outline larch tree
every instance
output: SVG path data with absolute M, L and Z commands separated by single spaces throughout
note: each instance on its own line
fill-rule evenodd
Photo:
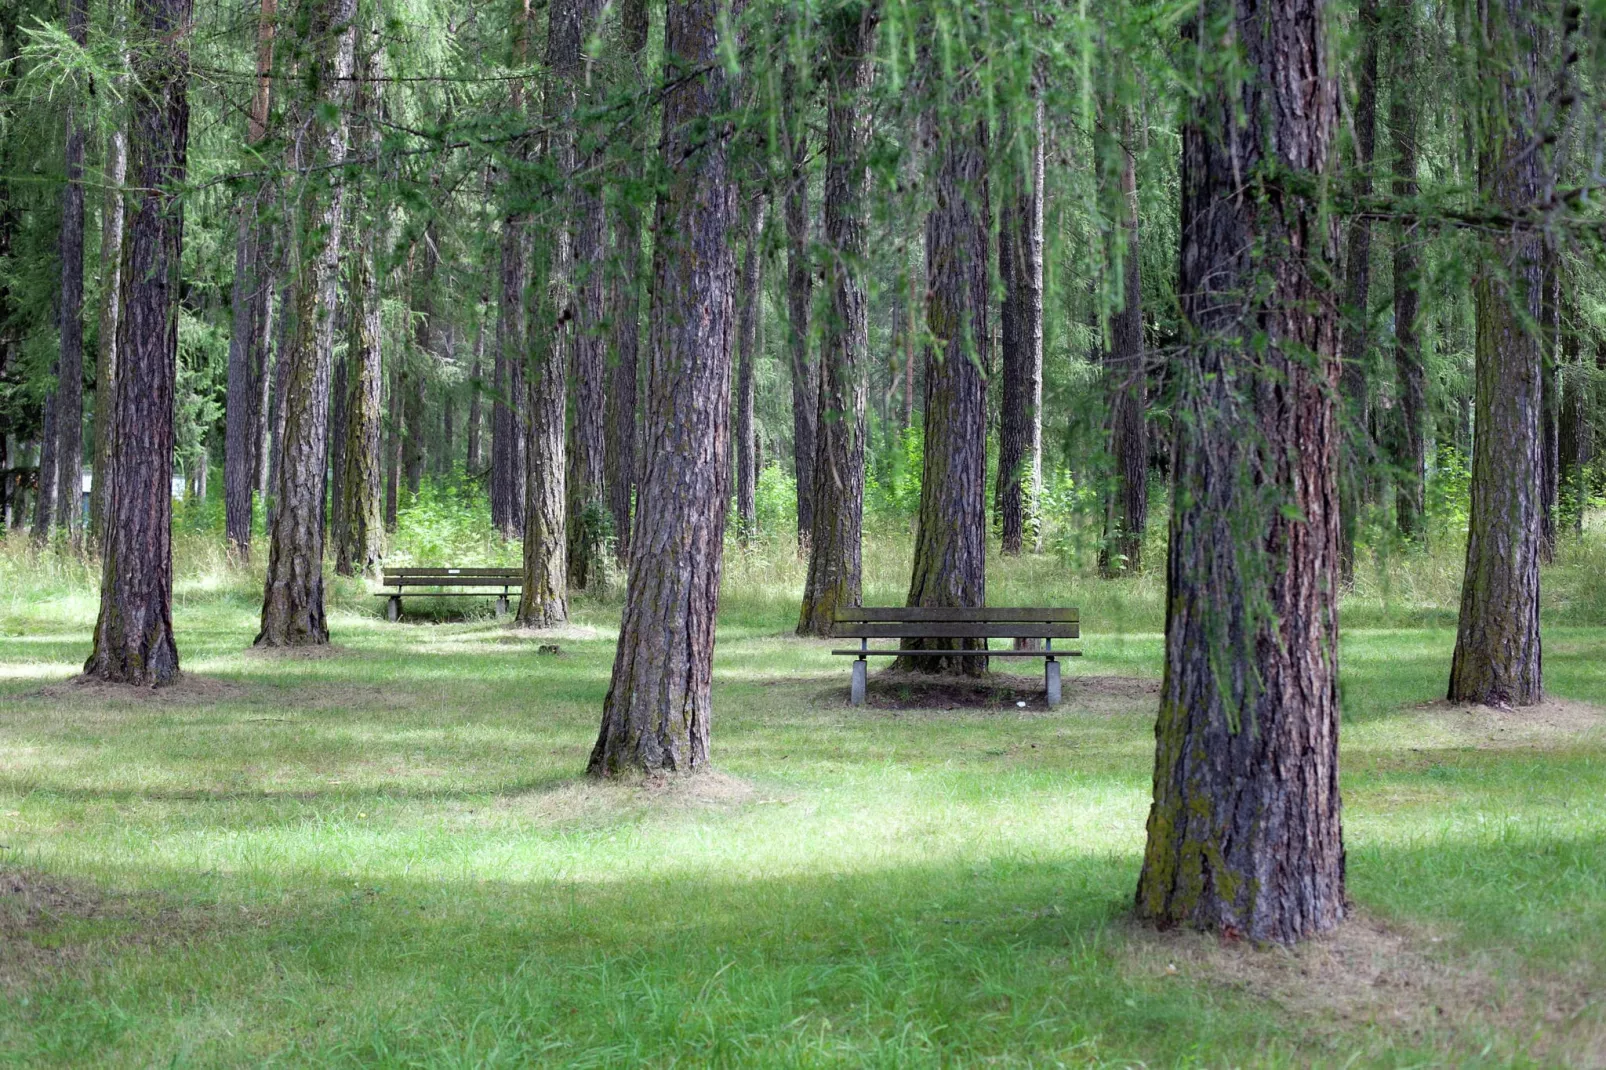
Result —
M 484 328 L 483 299 L 475 307 L 475 329 L 471 368 L 469 374 L 469 395 L 465 431 L 465 468 L 470 477 L 478 476 L 482 461 L 482 376 L 485 332 Z
M 756 486 L 758 477 L 755 414 L 756 394 L 755 365 L 759 335 L 758 327 L 762 312 L 763 233 L 768 207 L 767 197 L 760 193 L 749 199 L 744 208 L 745 217 L 743 255 L 739 280 L 735 404 L 736 506 L 739 539 L 745 547 L 757 533 Z
M 1165 652 L 1148 840 L 1136 897 L 1137 914 L 1162 928 L 1183 925 L 1285 945 L 1332 928 L 1345 917 L 1345 873 L 1338 777 L 1337 604 L 1339 521 L 1334 459 L 1339 433 L 1334 404 L 1338 383 L 1336 295 L 1330 292 L 1338 241 L 1331 218 L 1318 201 L 1339 115 L 1336 83 L 1327 70 L 1323 0 L 1205 0 L 1187 28 L 1200 86 L 1182 130 L 1180 303 L 1188 334 L 1186 355 L 1177 362 Z
M 490 487 L 492 524 L 507 539 L 522 538 L 525 526 L 526 468 L 524 398 L 526 295 L 529 286 L 528 213 L 520 202 L 519 175 L 530 149 L 528 137 L 517 137 L 508 148 L 507 209 L 501 223 L 498 306 L 493 397 Z M 520 72 L 525 65 L 534 24 L 533 0 L 520 0 L 514 6 L 512 33 L 512 66 Z M 515 76 L 510 82 L 510 110 L 515 116 L 527 109 L 524 79 Z
M 817 453 L 818 373 L 810 358 L 814 266 L 810 241 L 808 148 L 805 116 L 808 100 L 794 60 L 788 56 L 781 75 L 782 152 L 785 181 L 782 198 L 787 247 L 787 312 L 793 422 L 793 453 L 799 540 L 809 537 L 813 527 L 814 466 Z M 807 33 L 807 27 L 790 27 Z
M 988 314 L 990 292 L 986 122 L 973 114 L 979 95 L 971 84 L 949 86 L 951 114 L 923 116 L 922 123 L 933 174 L 933 199 L 926 223 L 927 326 L 930 337 L 925 356 L 925 429 L 920 497 L 908 607 L 979 607 L 985 605 L 987 388 L 991 338 Z M 904 671 L 949 672 L 978 675 L 987 671 L 986 657 L 925 655 L 897 658 L 894 668 Z M 905 650 L 984 649 L 985 640 L 904 640 Z
M 1109 402 L 1110 453 L 1113 481 L 1106 499 L 1104 535 L 1099 554 L 1100 572 L 1107 577 L 1142 572 L 1142 552 L 1147 530 L 1149 441 L 1146 410 L 1147 384 L 1142 297 L 1136 167 L 1131 141 L 1133 132 L 1129 117 L 1123 113 L 1118 142 L 1112 148 L 1120 157 L 1119 171 L 1120 255 L 1111 259 L 1121 266 L 1121 304 L 1112 317 L 1105 369 Z
M 57 483 L 53 523 L 74 547 L 82 545 L 83 522 L 80 504 L 83 462 L 84 366 L 83 306 L 86 209 L 83 175 L 86 142 L 90 125 L 85 104 L 70 105 L 67 115 L 64 160 L 64 183 L 60 233 L 59 350 L 54 424 L 56 437 L 55 472 Z M 89 0 L 66 0 L 66 27 L 69 37 L 81 47 L 88 41 Z
M 710 690 L 729 480 L 727 451 L 736 269 L 731 233 L 738 223 L 737 182 L 730 164 L 730 131 L 710 121 L 730 106 L 730 79 L 719 60 L 725 13 L 739 14 L 740 0 L 668 0 L 664 33 L 663 176 L 656 213 L 644 443 L 625 604 L 612 677 L 588 771 L 594 776 L 698 772 L 710 762 Z
M 1475 282 L 1476 333 L 1471 504 L 1461 605 L 1448 691 L 1450 701 L 1506 706 L 1535 704 L 1543 698 L 1540 627 L 1540 521 L 1542 374 L 1541 338 L 1535 328 L 1542 313 L 1543 237 L 1529 228 L 1514 228 L 1492 239 L 1491 257 Z M 1478 10 L 1478 72 L 1481 94 L 1478 176 L 1480 193 L 1490 206 L 1516 216 L 1546 193 L 1546 153 L 1536 150 L 1546 103 L 1544 6 L 1536 0 L 1492 0 Z
M 1543 258 L 1541 308 L 1539 331 L 1541 353 L 1540 455 L 1539 516 L 1540 531 L 1539 548 L 1541 565 L 1554 563 L 1558 535 L 1557 510 L 1559 495 L 1559 432 L 1560 398 L 1557 375 L 1557 358 L 1560 339 L 1561 272 L 1558 252 L 1553 241 L 1547 238 Z
M 101 264 L 99 324 L 95 380 L 95 436 L 88 536 L 98 549 L 109 510 L 110 476 L 114 447 L 115 386 L 119 368 L 117 339 L 121 310 L 121 277 L 123 233 L 125 213 L 124 192 L 127 163 L 127 135 L 121 124 L 108 131 L 102 174 L 104 186 L 101 221 Z
M 261 386 L 258 382 L 265 356 L 257 350 L 267 342 L 262 326 L 268 315 L 273 282 L 267 267 L 271 242 L 263 218 L 263 199 L 272 193 L 272 185 L 264 181 L 239 208 L 232 304 L 233 324 L 229 349 L 225 410 L 225 533 L 230 545 L 243 557 L 248 557 L 252 530 L 253 499 L 258 461 Z M 248 114 L 247 149 L 255 152 L 267 137 L 270 112 L 277 10 L 277 0 L 260 0 L 257 31 L 256 82 Z
M 304 0 L 298 22 L 306 27 L 307 97 L 295 135 L 303 149 L 297 155 L 303 169 L 297 180 L 293 300 L 296 320 L 292 346 L 285 356 L 284 425 L 258 646 L 278 647 L 328 643 L 323 577 L 328 419 L 338 274 L 342 242 L 343 192 L 333 170 L 345 161 L 348 145 L 348 114 L 354 71 L 357 0 Z
M 118 343 L 119 364 L 113 420 L 114 436 L 109 508 L 102 544 L 101 604 L 85 674 L 104 680 L 148 686 L 173 683 L 180 671 L 172 624 L 171 487 L 183 217 L 182 187 L 187 173 L 189 35 L 192 31 L 191 0 L 132 0 L 127 229 L 120 280 L 123 294 Z
M 1418 539 L 1423 535 L 1425 509 L 1427 396 L 1425 371 L 1417 322 L 1419 305 L 1421 228 L 1413 221 L 1402 217 L 1394 223 L 1392 267 L 1394 340 L 1397 422 L 1393 460 L 1396 483 L 1396 521 L 1399 532 L 1407 539 Z M 1417 36 L 1412 0 L 1398 0 L 1390 10 L 1392 47 L 1389 122 L 1392 150 L 1392 193 L 1397 202 L 1407 201 L 1418 193 L 1417 106 L 1409 94 L 1415 80 Z
M 880 0 L 852 0 L 826 15 L 827 83 L 827 157 L 824 196 L 824 274 L 829 296 L 828 318 L 823 326 L 816 427 L 812 527 L 809 537 L 809 566 L 797 634 L 829 636 L 838 608 L 857 607 L 862 601 L 862 546 L 869 313 L 865 279 L 868 239 L 870 113 L 866 98 L 874 77 L 873 56 L 880 13 Z
M 1028 528 L 1033 524 L 1042 475 L 1042 419 L 1044 247 L 1044 170 L 1043 115 L 1041 97 L 1034 89 L 1029 104 L 1031 121 L 1012 124 L 1012 129 L 1022 144 L 1004 145 L 1007 180 L 1001 198 L 998 247 L 999 271 L 1004 290 L 1000 308 L 1000 358 L 1002 383 L 999 432 L 999 453 L 995 495 L 1002 553 L 1018 556 L 1023 550 Z

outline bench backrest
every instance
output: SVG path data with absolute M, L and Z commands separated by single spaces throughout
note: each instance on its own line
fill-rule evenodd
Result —
M 410 567 L 406 568 L 388 568 L 383 571 L 382 586 L 495 586 L 518 585 L 522 582 L 522 569 L 514 567 L 482 567 L 460 568 L 430 567 Z
M 935 607 L 872 607 L 868 608 L 843 608 L 836 611 L 834 633 L 837 637 L 905 639 L 926 638 L 1035 638 L 1040 639 L 1079 638 L 1079 610 L 1074 607 L 991 607 L 969 608 Z

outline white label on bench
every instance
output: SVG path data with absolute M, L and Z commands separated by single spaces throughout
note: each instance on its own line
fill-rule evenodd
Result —
M 454 575 L 459 574 L 461 570 L 456 568 L 446 569 L 447 575 Z

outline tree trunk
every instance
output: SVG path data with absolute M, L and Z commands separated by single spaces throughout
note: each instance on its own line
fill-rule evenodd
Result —
M 662 138 L 664 169 L 657 210 L 645 440 L 653 447 L 643 458 L 625 607 L 611 682 L 589 768 L 593 776 L 700 771 L 709 765 L 711 676 L 729 477 L 725 460 L 734 320 L 735 258 L 729 236 L 737 221 L 737 185 L 729 165 L 728 134 L 709 136 L 709 120 L 726 106 L 727 80 L 719 56 L 722 15 L 739 16 L 740 0 L 727 5 L 710 0 L 673 0 L 667 5 Z
M 472 364 L 469 381 L 469 398 L 466 429 L 466 469 L 470 480 L 478 477 L 481 468 L 482 384 L 484 345 L 484 328 L 483 301 L 476 308 L 475 338 Z
M 1415 540 L 1424 535 L 1427 401 L 1421 348 L 1417 332 L 1420 279 L 1417 226 L 1402 219 L 1394 227 L 1393 276 L 1394 310 L 1394 355 L 1398 397 L 1397 449 L 1394 459 L 1397 483 L 1396 502 L 1397 527 L 1403 537 Z M 1417 195 L 1417 125 L 1415 104 L 1408 90 L 1414 84 L 1416 31 L 1411 0 L 1398 0 L 1393 10 L 1394 67 L 1392 74 L 1390 125 L 1394 149 L 1392 194 L 1399 201 Z
M 146 46 L 132 52 L 129 127 L 129 216 L 121 280 L 123 314 L 119 323 L 117 379 L 109 508 L 104 540 L 100 610 L 85 673 L 104 680 L 151 686 L 174 682 L 180 669 L 172 628 L 171 489 L 183 206 L 180 191 L 186 179 L 188 39 L 192 10 L 190 0 L 133 0 L 134 22 Z
M 1147 529 L 1149 440 L 1146 419 L 1146 362 L 1143 331 L 1138 207 L 1134 158 L 1128 144 L 1133 133 L 1129 119 L 1123 116 L 1121 153 L 1121 202 L 1124 248 L 1120 261 L 1123 273 L 1123 304 L 1111 321 L 1111 346 L 1106 359 L 1110 412 L 1110 452 L 1115 480 L 1106 501 L 1104 536 L 1100 551 L 1100 571 L 1107 577 L 1143 571 L 1142 551 Z
M 804 114 L 808 100 L 801 95 L 795 64 L 787 60 L 782 73 L 783 150 L 788 171 L 783 206 L 788 246 L 788 273 L 787 296 L 793 420 L 793 447 L 799 544 L 812 533 L 814 517 L 813 494 L 817 428 L 818 376 L 809 359 L 812 303 L 812 263 L 809 240 L 807 147 Z
M 1340 554 L 1341 582 L 1347 586 L 1353 582 L 1356 538 L 1375 451 L 1369 430 L 1370 420 L 1366 360 L 1368 351 L 1371 218 L 1361 213 L 1349 222 L 1346 253 L 1341 385 L 1345 406 L 1346 449 L 1342 457 L 1340 488 L 1341 545 Z M 1360 0 L 1361 52 L 1356 72 L 1357 96 L 1352 120 L 1355 137 L 1352 186 L 1358 201 L 1371 196 L 1373 185 L 1371 169 L 1375 146 L 1376 90 L 1378 67 L 1378 0 Z
M 757 448 L 754 410 L 756 401 L 755 364 L 759 324 L 762 314 L 762 238 L 768 199 L 760 193 L 747 207 L 745 251 L 740 276 L 738 306 L 735 443 L 736 449 L 736 489 L 738 536 L 744 548 L 757 533 L 756 490 L 757 474 Z
M 813 492 L 814 524 L 809 536 L 810 561 L 797 634 L 829 636 L 838 609 L 862 605 L 862 538 L 869 319 L 864 267 L 867 257 L 870 116 L 864 100 L 875 76 L 871 61 L 880 13 L 879 0 L 844 9 L 832 16 L 829 23 L 827 145 L 824 215 L 827 256 L 825 277 L 830 296 L 830 312 L 823 338 Z
M 926 118 L 935 166 L 935 203 L 928 216 L 926 232 L 928 276 L 927 321 L 932 340 L 925 359 L 925 432 L 921 492 L 908 606 L 979 607 L 985 604 L 986 505 L 985 476 L 987 430 L 986 371 L 990 366 L 986 127 L 970 119 L 944 120 L 953 129 L 936 130 L 936 117 Z M 894 666 L 902 671 L 984 674 L 988 666 L 985 656 L 898 658 Z M 985 640 L 905 640 L 903 649 L 985 649 Z M 958 102 L 961 111 L 974 102 L 968 91 Z
M 117 333 L 121 314 L 121 269 L 124 216 L 123 187 L 126 181 L 127 141 L 125 131 L 118 127 L 108 134 L 104 172 L 105 190 L 102 209 L 101 264 L 102 270 L 96 379 L 95 419 L 95 457 L 92 480 L 89 535 L 97 547 L 102 545 L 105 521 L 109 514 L 109 499 L 114 441 L 115 385 L 118 375 Z
M 309 167 L 296 198 L 300 270 L 293 287 L 297 326 L 285 373 L 284 422 L 261 625 L 256 644 L 271 647 L 328 643 L 323 594 L 324 522 L 329 401 L 334 321 L 343 217 L 343 192 L 332 176 L 347 154 L 347 115 L 354 64 L 356 0 L 303 0 L 312 55 L 308 101 L 304 117 L 307 152 L 302 162 Z
M 1543 261 L 1540 328 L 1541 372 L 1539 520 L 1540 524 L 1539 552 L 1541 564 L 1554 563 L 1557 538 L 1557 505 L 1559 493 L 1559 432 L 1560 398 L 1558 388 L 1556 355 L 1559 338 L 1560 274 L 1557 254 L 1553 245 L 1547 241 Z
M 56 427 L 57 408 L 54 389 L 45 395 L 42 403 L 39 454 L 37 467 L 32 538 L 36 545 L 45 545 L 53 528 L 56 498 L 58 486 L 56 453 L 58 438 Z M 58 364 L 53 367 L 53 371 L 60 371 Z
M 1560 324 L 1562 354 L 1558 377 L 1558 390 L 1561 398 L 1558 422 L 1558 470 L 1560 523 L 1572 529 L 1575 536 L 1582 537 L 1584 512 L 1588 500 L 1587 469 L 1591 453 L 1590 412 L 1587 404 L 1585 371 L 1580 362 L 1580 328 L 1577 309 L 1569 292 L 1563 291 Z
M 385 437 L 385 455 L 383 463 L 385 484 L 384 525 L 387 532 L 396 532 L 399 520 L 399 502 L 402 473 L 402 440 L 404 417 L 405 373 L 401 356 L 397 354 L 392 357 Z
M 1450 701 L 1502 705 L 1533 705 L 1542 699 L 1540 622 L 1542 343 L 1530 326 L 1541 317 L 1543 240 L 1535 231 L 1517 230 L 1492 240 L 1491 256 L 1499 266 L 1481 273 L 1476 282 L 1475 404 L 1471 508 L 1459 624 L 1448 692 Z M 1488 129 L 1479 164 L 1479 190 L 1491 205 L 1514 214 L 1537 202 L 1544 186 L 1543 157 L 1529 146 L 1539 128 L 1542 87 L 1540 14 L 1535 0 L 1494 0 L 1483 11 L 1479 76 L 1494 97 L 1483 128 Z
M 524 530 L 525 461 L 524 420 L 521 412 L 524 389 L 525 292 L 528 282 L 523 216 L 511 213 L 504 221 L 500 271 L 501 291 L 498 312 L 495 396 L 492 420 L 491 500 L 493 524 L 507 539 L 522 538 Z
M 1005 289 L 1000 309 L 1002 390 L 999 438 L 999 465 L 995 488 L 995 507 L 1000 528 L 1002 553 L 1013 556 L 1021 554 L 1028 526 L 1035 521 L 1036 502 L 1041 480 L 1041 406 L 1043 338 L 1043 107 L 1040 99 L 1035 99 L 1031 127 L 1017 132 L 1028 140 L 1029 167 L 1023 171 L 1017 162 L 1022 153 L 1008 145 L 1010 179 L 1002 204 L 999 234 L 999 271 Z
M 350 257 L 347 381 L 345 385 L 345 445 L 341 452 L 340 511 L 342 521 L 336 532 L 336 571 L 343 576 L 366 574 L 377 568 L 381 561 L 384 519 L 382 494 L 383 464 L 381 449 L 383 416 L 382 311 L 375 263 L 377 250 L 384 247 L 383 228 L 371 204 L 359 204 L 355 246 Z M 365 40 L 359 69 L 357 114 L 371 113 L 378 100 L 380 68 L 377 47 Z M 380 139 L 377 126 L 367 122 L 364 127 L 369 152 L 377 151 Z
M 259 189 L 257 199 L 242 206 L 239 222 L 233 295 L 233 329 L 230 340 L 225 409 L 225 524 L 227 541 L 244 558 L 248 558 L 252 531 L 253 493 L 257 467 L 260 384 L 255 380 L 263 356 L 254 349 L 263 341 L 260 322 L 267 312 L 270 277 L 265 268 L 267 242 L 260 199 L 270 189 L 265 182 Z M 277 0 L 260 0 L 256 60 L 257 85 L 250 108 L 247 143 L 253 150 L 265 139 L 270 110 Z
M 1339 521 L 1334 456 L 1339 436 L 1334 405 L 1339 376 L 1330 278 L 1335 266 L 1336 232 L 1321 204 L 1282 188 L 1285 177 L 1315 189 L 1328 166 L 1338 111 L 1337 87 L 1326 70 L 1322 0 L 1263 5 L 1244 0 L 1207 0 L 1188 34 L 1209 74 L 1182 134 L 1180 297 L 1192 344 L 1178 368 L 1165 652 L 1148 841 L 1135 903 L 1139 916 L 1162 927 L 1186 925 L 1265 942 L 1290 943 L 1335 927 L 1345 916 L 1345 880 L 1338 780 L 1337 611 Z
M 414 331 L 413 354 L 408 362 L 411 370 L 405 377 L 403 433 L 403 467 L 410 501 L 415 500 L 420 492 L 426 463 L 427 409 L 425 394 L 429 377 L 427 371 L 434 362 L 433 340 L 436 328 L 435 291 L 438 254 L 432 228 L 427 226 L 416 252 L 419 258 L 410 277 L 411 301 Z

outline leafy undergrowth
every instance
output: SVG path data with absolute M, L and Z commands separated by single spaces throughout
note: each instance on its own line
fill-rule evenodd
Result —
M 176 621 L 187 684 L 155 693 L 68 683 L 88 651 L 92 570 L 9 571 L 0 634 L 0 1059 L 41 1066 L 1018 1065 L 1601 1065 L 1606 1059 L 1606 629 L 1552 623 L 1545 638 L 1550 704 L 1531 712 L 1452 709 L 1439 704 L 1454 632 L 1424 616 L 1362 629 L 1348 606 L 1342 659 L 1345 816 L 1355 920 L 1344 931 L 1290 953 L 1144 930 L 1130 921 L 1151 773 L 1159 650 L 1158 595 L 1150 578 L 1098 585 L 1036 558 L 998 568 L 997 601 L 1070 601 L 1084 606 L 1086 657 L 1066 662 L 1065 704 L 1044 709 L 1025 670 L 993 694 L 922 693 L 896 677 L 876 681 L 880 706 L 847 706 L 847 661 L 791 636 L 792 596 L 759 554 L 733 557 L 715 672 L 714 776 L 688 782 L 595 784 L 582 777 L 610 670 L 618 599 L 576 600 L 576 622 L 555 635 L 511 632 L 481 608 L 428 610 L 390 626 L 358 585 L 341 588 L 331 618 L 337 648 L 323 657 L 265 657 L 247 652 L 257 619 L 250 574 L 223 561 L 182 575 Z M 865 557 L 880 574 L 896 570 L 896 553 L 872 546 Z

